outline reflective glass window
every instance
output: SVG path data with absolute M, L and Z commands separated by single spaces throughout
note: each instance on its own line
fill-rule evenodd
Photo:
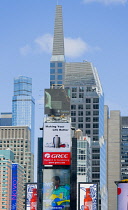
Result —
M 55 80 L 55 75 L 50 75 L 50 80 Z
M 50 67 L 55 67 L 55 63 L 50 63 Z
M 50 69 L 50 74 L 54 74 L 55 73 L 55 69 Z
M 58 64 L 58 67 L 62 67 L 62 63 L 60 61 Z
M 58 75 L 57 78 L 58 80 L 62 80 L 62 75 Z
M 62 74 L 62 69 L 59 69 L 57 70 L 58 74 Z

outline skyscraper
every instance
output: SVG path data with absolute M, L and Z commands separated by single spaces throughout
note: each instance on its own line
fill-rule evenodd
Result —
M 55 84 L 60 85 L 58 84 L 63 84 L 65 88 L 70 89 L 71 107 L 71 114 L 72 126 L 83 131 L 83 135 L 87 135 L 91 138 L 92 152 L 92 182 L 100 182 L 100 147 L 99 142 L 102 137 L 103 139 L 104 131 L 104 96 L 102 88 L 98 74 L 96 68 L 89 62 L 78 62 L 66 63 L 64 57 L 64 42 L 62 12 L 62 8 L 59 4 L 56 7 L 56 13 L 54 30 L 53 51 L 51 60 L 50 65 L 50 82 L 51 86 Z
M 31 152 L 34 153 L 34 123 L 35 105 L 35 101 L 33 97 L 32 96 L 32 79 L 28 77 L 23 76 L 19 76 L 19 77 L 14 79 L 14 95 L 12 101 L 12 125 L 15 126 L 27 126 L 30 128 L 31 132 Z

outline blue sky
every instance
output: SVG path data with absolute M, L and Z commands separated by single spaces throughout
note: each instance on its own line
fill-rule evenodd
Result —
M 97 68 L 104 92 L 105 98 L 105 103 L 109 106 L 111 110 L 121 110 L 122 115 L 128 115 L 128 98 L 127 94 L 128 88 L 128 0 L 58 0 L 58 1 L 63 7 L 63 20 L 65 40 L 65 46 L 66 60 L 79 62 L 86 60 L 93 63 L 93 65 Z M 43 107 L 41 99 L 43 95 L 44 88 L 49 88 L 49 63 L 51 55 L 53 30 L 54 26 L 55 8 L 57 0 L 10 0 L 3 0 L 0 4 L 0 76 L 0 97 L 1 101 L 0 106 L 0 112 L 11 111 L 13 90 L 13 78 L 21 75 L 31 77 L 33 81 L 33 96 L 36 101 L 36 137 L 42 135 L 38 128 L 42 126 L 43 120 Z

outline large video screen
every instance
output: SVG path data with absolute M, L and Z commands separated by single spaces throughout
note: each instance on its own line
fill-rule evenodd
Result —
M 118 194 L 117 198 L 118 198 L 117 204 L 118 202 L 118 208 L 116 209 L 121 210 L 127 210 L 128 208 L 128 183 L 118 183 L 117 194 Z
M 79 199 L 78 210 L 98 210 L 98 184 L 96 183 L 86 183 L 80 182 L 79 185 Z
M 70 98 L 68 93 L 69 89 L 67 91 L 64 89 L 45 89 L 45 114 L 50 115 L 48 116 L 52 115 L 56 116 L 65 115 L 69 115 L 70 113 Z
M 44 123 L 44 128 L 43 147 L 43 165 L 70 165 L 70 153 L 71 135 L 71 130 L 70 123 Z
M 37 183 L 27 183 L 26 186 L 26 203 L 25 201 L 26 210 L 34 210 L 32 209 L 37 210 Z
M 70 170 L 68 169 L 44 169 L 43 172 L 43 205 L 42 209 L 45 210 L 61 210 L 59 209 L 65 210 L 69 210 L 70 208 Z

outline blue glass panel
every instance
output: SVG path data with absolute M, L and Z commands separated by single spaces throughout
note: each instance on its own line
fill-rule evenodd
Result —
M 61 74 L 62 74 L 62 69 L 58 69 L 58 73 Z
M 55 63 L 50 63 L 50 67 L 55 67 Z
M 50 74 L 54 74 L 55 73 L 55 69 L 50 69 Z
M 58 81 L 57 84 L 62 84 L 62 81 Z
M 58 67 L 62 67 L 62 63 L 60 61 L 58 64 Z
M 55 80 L 55 75 L 50 75 L 50 80 Z
M 62 75 L 58 75 L 57 79 L 58 77 L 58 80 L 62 80 Z

